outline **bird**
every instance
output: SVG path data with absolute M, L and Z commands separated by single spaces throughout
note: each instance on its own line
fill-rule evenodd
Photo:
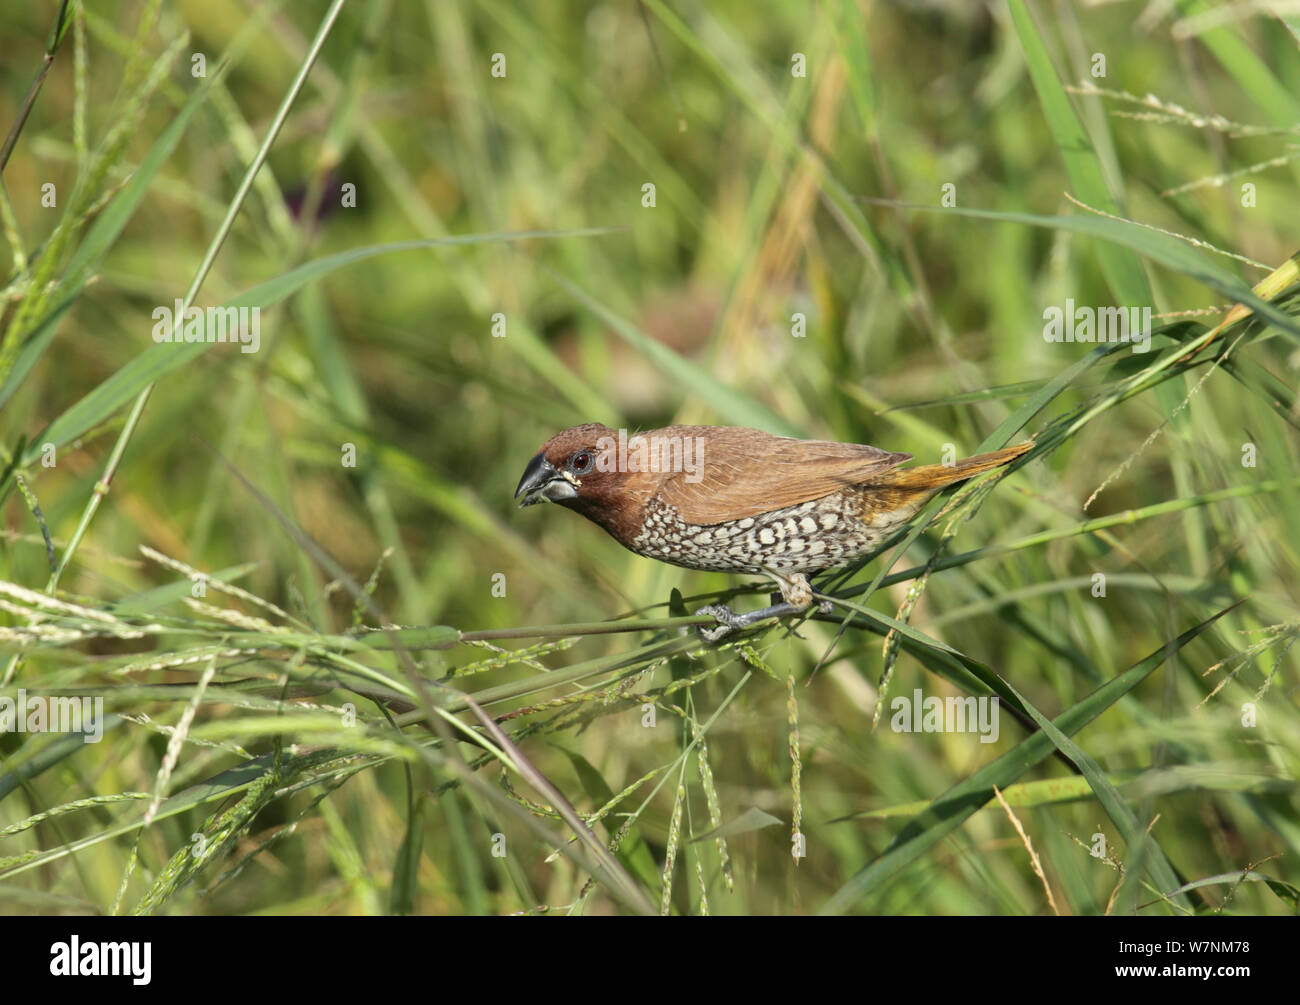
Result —
M 1014 462 L 1034 445 L 1031 441 L 948 463 L 901 468 L 913 455 L 859 444 L 785 437 L 745 427 L 676 425 L 634 434 L 589 422 L 555 434 L 527 464 L 514 495 L 521 507 L 549 501 L 581 514 L 634 553 L 688 569 L 769 576 L 779 587 L 781 602 L 741 615 L 718 603 L 695 612 L 716 619 L 717 625 L 700 632 L 711 643 L 765 619 L 802 613 L 818 598 L 824 611 L 831 609 L 826 599 L 814 594 L 808 577 L 867 555 L 906 523 L 942 488 Z

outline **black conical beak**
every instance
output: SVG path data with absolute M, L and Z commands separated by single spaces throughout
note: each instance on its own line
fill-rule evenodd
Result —
M 577 493 L 576 488 L 568 478 L 547 461 L 542 452 L 531 459 L 525 470 L 516 490 L 515 498 L 520 500 L 519 505 L 522 507 L 545 501 L 557 502 L 575 497 Z

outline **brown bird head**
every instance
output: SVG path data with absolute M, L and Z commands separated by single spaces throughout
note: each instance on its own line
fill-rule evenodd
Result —
M 658 486 L 659 478 L 621 469 L 618 460 L 618 432 L 598 423 L 589 423 L 567 429 L 550 439 L 527 465 L 515 494 L 521 507 L 547 501 L 554 502 L 580 513 L 618 537 L 621 529 L 631 530 L 634 522 L 639 521 L 641 507 Z

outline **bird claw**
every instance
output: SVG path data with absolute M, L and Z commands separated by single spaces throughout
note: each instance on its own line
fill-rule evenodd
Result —
M 746 619 L 732 611 L 728 606 L 721 604 L 703 606 L 694 613 L 698 616 L 711 616 L 719 623 L 712 627 L 698 626 L 699 635 L 706 641 L 712 643 L 720 641 L 735 630 L 745 627 L 747 623 Z

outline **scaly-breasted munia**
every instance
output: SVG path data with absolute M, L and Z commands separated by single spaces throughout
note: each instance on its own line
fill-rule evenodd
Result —
M 1032 447 L 1025 443 L 954 462 L 906 469 L 897 467 L 913 456 L 864 445 L 780 437 L 745 427 L 677 426 L 631 435 L 593 423 L 570 428 L 551 438 L 528 464 L 515 493 L 522 506 L 549 500 L 581 513 L 633 552 L 686 568 L 742 574 L 766 574 L 778 582 L 784 603 L 739 616 L 719 604 L 698 611 L 716 617 L 721 627 L 702 632 L 710 641 L 764 618 L 801 612 L 815 599 L 807 576 L 848 563 L 869 552 L 914 516 L 929 498 L 944 487 L 1009 463 Z

